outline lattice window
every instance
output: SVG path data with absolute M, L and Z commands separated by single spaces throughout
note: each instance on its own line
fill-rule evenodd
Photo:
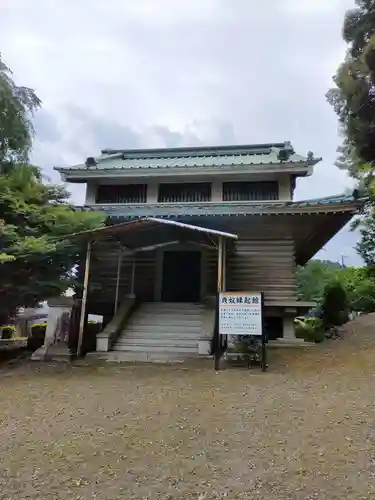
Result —
M 121 204 L 142 203 L 146 203 L 147 199 L 147 184 L 130 184 L 128 185 L 103 185 L 98 187 L 96 198 L 96 203 L 108 203 Z
M 211 183 L 178 183 L 174 184 L 159 184 L 158 201 L 162 203 L 177 202 L 205 202 L 211 200 Z
M 274 200 L 279 200 L 279 190 L 277 181 L 270 181 L 268 182 L 229 182 L 223 183 L 223 201 L 251 201 Z

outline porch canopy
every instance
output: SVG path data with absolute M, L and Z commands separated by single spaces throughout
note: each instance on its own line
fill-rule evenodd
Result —
M 148 251 L 172 243 L 179 242 L 184 243 L 188 242 L 216 247 L 219 247 L 220 240 L 227 241 L 238 240 L 238 235 L 231 233 L 207 228 L 200 226 L 172 220 L 168 219 L 161 219 L 148 217 L 138 219 L 104 227 L 71 234 L 66 237 L 68 239 L 80 239 L 88 242 L 93 241 L 113 240 L 118 242 L 125 251 L 132 253 L 143 251 Z
M 118 224 L 71 234 L 65 239 L 79 239 L 87 242 L 87 250 L 84 277 L 84 283 L 79 331 L 77 353 L 81 354 L 85 320 L 91 252 L 93 242 L 107 240 L 115 240 L 120 244 L 119 253 L 115 305 L 115 312 L 118 306 L 119 292 L 119 279 L 123 252 L 133 253 L 151 250 L 173 243 L 195 243 L 201 245 L 207 245 L 218 249 L 218 273 L 217 288 L 218 292 L 225 290 L 225 266 L 227 242 L 237 240 L 239 236 L 235 234 L 171 220 L 148 217 Z

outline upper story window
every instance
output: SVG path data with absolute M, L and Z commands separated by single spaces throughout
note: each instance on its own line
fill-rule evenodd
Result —
M 127 185 L 102 185 L 98 187 L 96 198 L 96 203 L 112 203 L 116 204 L 137 203 L 146 203 L 147 199 L 147 184 L 129 184 Z
M 175 202 L 202 202 L 211 201 L 211 183 L 206 183 L 170 183 L 166 184 L 160 184 L 158 194 L 158 202 L 164 203 Z
M 277 181 L 270 181 L 266 182 L 223 182 L 223 201 L 251 201 L 274 200 L 279 200 L 279 187 Z

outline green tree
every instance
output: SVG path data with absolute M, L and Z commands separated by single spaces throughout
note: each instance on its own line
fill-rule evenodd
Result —
M 325 286 L 322 303 L 323 315 L 323 322 L 326 329 L 330 328 L 330 327 L 344 324 L 348 319 L 348 311 L 349 313 L 347 293 L 342 283 L 339 280 L 335 280 Z
M 366 312 L 371 312 L 375 311 L 375 280 L 369 271 L 369 269 L 365 267 L 358 268 L 348 267 L 339 271 L 338 275 L 338 279 L 341 283 L 346 291 L 347 295 L 348 306 L 350 310 Z
M 74 232 L 97 227 L 103 223 L 104 217 L 101 213 L 77 211 L 74 206 L 68 205 L 69 194 L 64 187 L 46 184 L 41 181 L 39 169 L 28 165 L 20 165 L 5 174 L 0 174 L 0 212 L 3 216 L 0 232 L 0 323 L 22 306 L 31 307 L 49 297 L 59 295 L 75 283 L 74 269 L 82 257 L 81 248 L 64 239 L 64 236 Z
M 371 0 L 356 0 L 356 8 L 350 10 L 346 13 L 343 26 L 343 37 L 348 46 L 348 50 L 344 62 L 340 65 L 334 78 L 335 87 L 328 91 L 327 98 L 338 116 L 342 133 L 344 138 L 337 164 L 341 168 L 347 169 L 350 175 L 357 180 L 359 191 L 369 196 L 369 201 L 358 223 L 362 239 L 357 249 L 360 254 L 368 265 L 374 265 L 375 243 L 371 236 L 375 233 L 375 217 L 374 206 L 375 184 L 375 2 Z
M 329 261 L 311 260 L 305 266 L 297 268 L 297 282 L 299 295 L 302 300 L 311 301 L 322 303 L 324 298 L 325 290 L 334 283 L 334 289 L 338 283 L 345 290 L 347 299 L 347 304 L 350 310 L 369 312 L 375 311 L 375 276 L 370 267 L 342 267 L 340 264 Z
M 325 286 L 336 278 L 338 272 L 341 268 L 340 264 L 331 261 L 311 260 L 304 266 L 297 267 L 297 284 L 299 297 L 303 300 L 308 301 L 315 301 L 320 302 L 323 296 Z
M 62 292 L 74 282 L 74 269 L 81 260 L 81 249 L 63 238 L 70 233 L 97 227 L 103 224 L 104 218 L 103 214 L 78 211 L 74 206 L 68 204 L 69 194 L 63 186 L 53 185 L 44 182 L 41 172 L 38 168 L 27 163 L 33 132 L 30 116 L 39 106 L 40 102 L 32 90 L 22 87 L 17 87 L 10 77 L 10 70 L 0 60 L 0 251 L 0 325 L 21 306 L 32 307 L 42 300 Z
M 40 107 L 41 102 L 33 90 L 26 87 L 16 85 L 12 78 L 12 73 L 2 60 L 0 55 L 0 167 L 2 172 L 15 164 L 27 162 L 34 132 L 32 121 L 33 113 Z

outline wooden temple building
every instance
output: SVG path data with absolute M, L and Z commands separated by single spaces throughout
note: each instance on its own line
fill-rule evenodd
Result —
M 297 343 L 294 332 L 294 318 L 308 310 L 313 304 L 298 301 L 296 283 L 296 266 L 304 264 L 320 250 L 353 216 L 361 206 L 361 201 L 350 195 L 298 201 L 292 200 L 298 178 L 311 176 L 318 161 L 311 153 L 304 157 L 296 153 L 289 142 L 253 145 L 139 150 L 103 150 L 101 156 L 88 158 L 84 164 L 57 168 L 63 181 L 87 184 L 85 209 L 103 211 L 107 216 L 107 227 L 85 233 L 89 248 L 86 270 L 87 292 L 83 300 L 86 313 L 102 314 L 105 319 L 103 331 L 96 336 L 96 351 L 109 360 L 144 360 L 175 359 L 209 354 L 215 319 L 215 298 L 218 290 L 263 292 L 265 299 L 265 326 L 269 338 L 288 343 Z

